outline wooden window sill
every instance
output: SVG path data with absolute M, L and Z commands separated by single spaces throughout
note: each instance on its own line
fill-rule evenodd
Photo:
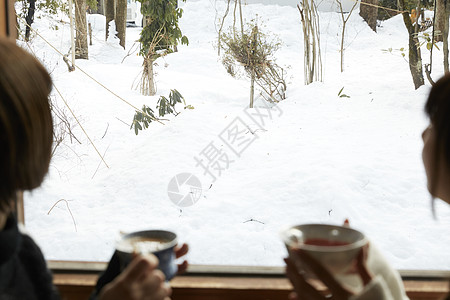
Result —
M 199 276 L 194 276 L 186 275 L 177 277 L 171 281 L 173 292 L 172 299 L 177 300 L 224 300 L 226 299 L 241 300 L 262 299 L 260 300 L 277 299 L 281 299 L 286 300 L 288 295 L 292 288 L 290 282 L 285 278 L 265 276 L 259 277 L 255 275 L 247 276 L 225 276 L 221 275 Z M 54 276 L 54 282 L 61 292 L 62 298 L 66 300 L 87 299 L 94 287 L 97 280 L 97 274 L 57 273 Z M 434 279 L 422 280 L 416 279 L 410 280 L 406 279 L 404 282 L 407 293 L 411 300 L 444 300 L 450 291 L 448 281 L 444 279 Z

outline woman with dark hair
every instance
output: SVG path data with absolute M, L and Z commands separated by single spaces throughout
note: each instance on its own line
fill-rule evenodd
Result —
M 393 285 L 396 275 L 390 271 L 393 280 L 387 280 L 381 276 L 374 276 L 366 266 L 367 262 L 362 254 L 357 258 L 357 272 L 363 283 L 364 287 L 360 293 L 355 293 L 345 288 L 317 261 L 301 250 L 295 249 L 290 257 L 285 260 L 287 265 L 286 272 L 294 287 L 294 292 L 290 294 L 290 299 L 303 299 L 307 300 L 326 299 L 342 300 L 353 299 L 357 300 L 368 299 L 374 300 L 401 299 L 406 299 L 404 292 L 398 292 L 400 282 Z M 434 212 L 434 198 L 439 198 L 450 204 L 450 73 L 442 77 L 432 88 L 424 109 L 430 120 L 430 124 L 421 135 L 424 143 L 422 156 L 427 178 L 427 186 L 432 198 Z M 307 281 L 301 271 L 295 267 L 300 262 L 308 267 L 327 287 L 330 295 L 324 296 Z M 391 269 L 386 263 L 381 271 Z
M 425 106 L 425 110 L 430 120 L 430 125 L 424 130 L 422 137 L 424 144 L 422 155 L 424 165 L 427 177 L 428 189 L 432 197 L 433 203 L 435 198 L 439 198 L 450 204 L 450 74 L 447 74 L 434 85 L 431 91 L 427 102 Z
M 53 126 L 49 100 L 49 95 L 52 85 L 52 80 L 43 66 L 31 55 L 10 40 L 0 38 L 0 299 L 39 300 L 59 299 L 58 293 L 52 283 L 52 277 L 45 260 L 39 248 L 30 237 L 19 230 L 14 214 L 16 194 L 21 191 L 34 189 L 40 185 L 48 171 L 51 156 L 53 135 Z M 156 300 L 170 300 L 171 289 L 165 282 L 164 274 L 157 269 L 158 261 L 154 255 L 136 257 L 123 272 L 114 277 L 98 291 L 98 299 L 105 300 L 141 299 Z M 183 245 L 176 252 L 177 257 L 187 253 L 187 246 Z

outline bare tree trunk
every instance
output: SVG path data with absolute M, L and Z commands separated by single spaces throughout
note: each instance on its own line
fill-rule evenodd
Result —
M 222 31 L 225 19 L 228 14 L 230 6 L 230 4 L 231 0 L 228 0 L 227 3 L 227 8 L 225 13 L 221 21 L 221 24 L 218 33 L 218 55 L 220 56 L 221 43 L 221 39 Z
M 105 2 L 106 8 L 105 7 L 106 26 L 106 35 L 105 40 L 107 40 L 109 36 L 109 24 L 115 17 L 115 0 L 106 0 Z
M 255 26 L 252 31 L 250 46 L 249 52 L 251 59 L 251 66 L 250 64 L 251 72 L 251 77 L 250 98 L 250 103 L 249 107 L 253 109 L 254 99 L 254 86 L 256 74 L 255 70 L 256 66 L 254 60 L 256 51 L 256 47 L 258 47 L 258 26 Z
M 424 84 L 424 79 L 423 75 L 422 62 L 420 48 L 418 47 L 419 43 L 417 34 L 417 30 L 412 26 L 411 20 L 408 12 L 403 12 L 402 14 L 405 26 L 406 26 L 409 36 L 409 65 L 411 74 L 413 78 L 415 89 L 417 89 Z M 400 8 L 401 10 L 405 10 L 404 0 L 399 0 Z
M 249 107 L 252 108 L 253 108 L 254 98 L 254 89 L 255 77 L 255 73 L 256 72 L 252 71 L 251 79 L 250 96 L 250 103 Z
M 142 77 L 141 90 L 141 94 L 145 96 L 153 96 L 156 94 L 156 90 L 154 80 L 153 65 L 154 61 L 149 57 L 145 57 L 147 58 L 144 58 L 144 68 Z
M 366 3 L 376 5 L 378 5 L 378 0 L 361 0 L 360 9 L 360 15 L 367 23 L 371 29 L 375 32 L 376 32 L 376 28 L 378 12 L 378 8 L 374 6 L 363 4 Z
M 91 23 L 88 23 L 88 27 L 89 41 L 89 45 L 92 46 L 92 28 Z
M 241 33 L 243 37 L 244 34 L 244 29 L 243 22 L 242 9 L 241 0 L 237 0 L 239 1 L 239 11 L 240 15 L 241 29 Z
M 164 27 L 160 27 L 157 31 L 153 37 L 146 55 L 144 58 L 143 65 L 144 68 L 142 74 L 140 87 L 141 89 L 141 94 L 147 96 L 154 96 L 156 93 L 156 89 L 155 85 L 154 78 L 153 66 L 154 62 L 160 55 L 156 54 L 156 50 L 157 46 L 165 36 L 164 33 Z M 152 20 L 146 20 L 150 23 Z
M 434 27 L 435 33 L 435 41 L 438 42 L 443 41 L 443 37 L 442 34 L 443 34 L 445 30 L 445 26 L 446 20 L 448 24 L 448 15 L 446 11 L 446 9 L 445 0 L 436 0 L 436 15 Z
M 116 0 L 116 8 L 115 23 L 116 27 L 117 35 L 120 41 L 119 43 L 125 50 L 126 26 L 127 2 L 127 0 Z
M 103 15 L 105 15 L 105 0 L 98 0 L 98 8 L 97 13 Z
M 319 20 L 315 4 L 313 0 L 305 0 L 301 2 L 301 8 L 299 3 L 297 7 L 300 13 L 303 30 L 304 44 L 304 77 L 306 86 L 316 80 L 322 81 L 322 65 L 320 47 L 320 39 Z
M 345 25 L 347 24 L 343 23 L 342 33 L 341 36 L 340 53 L 340 68 L 341 74 L 344 70 L 343 66 L 344 52 L 344 43 Z
M 29 0 L 29 7 L 28 12 L 26 18 L 26 22 L 25 39 L 27 41 L 29 41 L 30 33 L 30 28 L 33 22 L 34 18 L 35 8 L 35 4 L 36 0 Z
M 449 52 L 448 44 L 449 26 L 450 4 L 445 2 L 445 8 L 446 14 L 444 26 L 443 31 L 443 44 L 444 64 L 444 70 L 447 74 L 449 71 L 449 58 L 448 60 Z
M 86 0 L 75 0 L 75 21 L 76 33 L 75 54 L 77 59 L 88 59 L 88 46 L 87 31 L 86 8 Z
M 235 0 L 235 5 L 233 13 L 233 30 L 234 38 L 236 38 L 236 25 L 235 27 L 236 21 L 236 11 L 238 3 L 238 0 Z
M 348 17 L 344 17 L 344 13 L 342 3 L 340 0 L 336 0 L 336 1 L 338 4 L 340 11 L 342 21 L 342 25 L 341 44 L 341 49 L 340 47 L 341 55 L 341 72 L 343 72 L 343 68 L 344 50 L 344 42 L 346 25 L 354 9 L 358 3 L 358 1 L 355 1 L 352 7 L 347 16 Z
M 156 93 L 156 91 L 154 79 L 153 65 L 154 61 L 150 59 L 148 61 L 148 66 L 149 72 L 148 70 L 149 80 L 149 94 L 150 96 L 154 96 Z
M 75 30 L 74 21 L 74 8 L 73 1 L 69 0 L 69 8 L 70 26 L 71 46 L 71 55 L 72 65 L 69 65 L 68 60 L 65 56 L 63 59 L 68 67 L 69 72 L 74 71 L 75 69 L 75 45 L 74 28 Z

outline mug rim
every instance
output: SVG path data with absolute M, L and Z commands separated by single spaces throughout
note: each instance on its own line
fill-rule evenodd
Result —
M 122 236 L 116 243 L 116 250 L 120 252 L 127 253 L 132 253 L 126 249 L 124 249 L 124 247 L 123 243 L 128 239 L 135 237 L 148 237 L 152 234 L 164 235 L 168 235 L 172 237 L 168 242 L 163 244 L 164 247 L 161 249 L 156 251 L 152 251 L 153 254 L 162 252 L 175 247 L 178 242 L 177 239 L 177 234 L 171 231 L 155 229 L 156 230 L 146 230 L 131 232 Z
M 361 232 L 355 229 L 348 227 L 329 224 L 325 224 L 312 223 L 308 224 L 302 224 L 290 226 L 281 232 L 281 236 L 283 241 L 287 247 L 292 248 L 300 248 L 308 251 L 321 252 L 337 252 L 346 251 L 363 247 L 363 246 L 369 242 L 366 236 Z M 297 244 L 291 241 L 288 237 L 287 232 L 292 229 L 303 227 L 307 227 L 309 226 L 327 227 L 331 229 L 336 229 L 355 232 L 362 236 L 360 239 L 354 242 L 344 245 L 328 246 L 312 245 L 301 243 L 302 244 Z

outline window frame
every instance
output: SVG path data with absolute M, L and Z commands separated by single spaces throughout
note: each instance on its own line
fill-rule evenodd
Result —
M 173 293 L 173 298 L 179 300 L 220 300 L 231 299 L 235 300 L 262 299 L 286 299 L 293 286 L 285 276 L 283 267 L 230 266 L 198 265 L 191 265 L 185 274 L 175 277 L 171 282 Z M 87 298 L 94 288 L 99 273 L 106 268 L 107 263 L 102 262 L 47 261 L 54 275 L 54 283 L 58 288 L 65 299 L 78 299 Z M 400 272 L 407 294 L 411 300 L 445 300 L 450 290 L 450 271 L 429 271 L 404 270 Z
M 185 275 L 177 276 L 171 283 L 175 294 L 184 290 L 198 291 L 221 290 L 229 294 L 233 291 L 243 291 L 236 286 L 239 281 L 245 290 L 264 291 L 270 290 L 280 290 L 284 293 L 289 291 L 292 287 L 284 275 L 284 267 L 247 266 L 190 265 Z M 107 262 L 77 261 L 61 261 L 49 260 L 48 266 L 55 276 L 54 283 L 60 290 L 68 287 L 72 287 L 79 292 L 84 288 L 84 292 L 92 290 L 98 276 L 107 266 Z M 445 299 L 441 294 L 450 292 L 449 282 L 450 278 L 450 271 L 441 270 L 399 270 L 407 291 L 412 300 L 417 299 Z M 15 26 L 14 0 L 0 0 L 0 37 L 6 36 L 15 40 L 17 33 Z M 18 222 L 25 224 L 23 192 L 18 192 L 16 198 L 16 215 Z M 184 296 L 176 299 L 197 299 L 196 296 L 186 297 L 187 291 Z M 273 283 L 263 290 L 261 284 Z M 432 290 L 436 287 L 440 287 L 438 291 Z M 255 285 L 256 281 L 260 283 Z
M 176 277 L 171 284 L 174 290 L 184 295 L 180 298 L 188 300 L 190 294 L 195 300 L 195 292 L 203 294 L 213 291 L 223 294 L 232 293 L 238 290 L 253 297 L 252 291 L 257 295 L 257 290 L 265 292 L 270 291 L 275 295 L 284 293 L 292 288 L 284 273 L 284 267 L 264 266 L 209 265 L 189 265 L 188 269 L 185 274 Z M 74 289 L 92 290 L 99 274 L 106 269 L 108 262 L 80 261 L 48 260 L 47 265 L 55 276 L 54 284 L 61 290 L 71 293 Z M 450 270 L 398 270 L 402 279 L 405 284 L 405 288 L 411 300 L 434 299 L 449 299 L 442 295 L 450 293 Z M 24 213 L 23 193 L 18 193 L 16 206 L 18 221 L 25 224 Z M 263 289 L 264 284 L 270 287 Z M 235 285 L 240 282 L 240 288 Z
M 194 276 L 201 276 L 205 275 L 218 274 L 222 276 L 265 276 L 269 277 L 284 276 L 284 267 L 268 266 L 251 266 L 229 265 L 205 265 L 196 264 L 192 265 L 189 265 L 187 274 Z M 91 273 L 100 272 L 106 269 L 108 262 L 80 261 L 51 260 L 47 260 L 48 267 L 53 271 L 57 272 L 72 271 L 81 271 Z M 398 270 L 402 278 L 408 280 L 424 279 L 427 280 L 442 280 L 440 279 L 450 280 L 450 270 Z

